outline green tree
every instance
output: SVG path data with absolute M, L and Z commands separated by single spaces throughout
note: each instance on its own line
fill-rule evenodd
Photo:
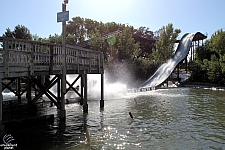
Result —
M 118 58 L 119 56 L 118 60 L 120 61 L 127 60 L 132 60 L 136 58 L 137 58 L 137 54 L 139 54 L 140 50 L 140 48 L 138 44 L 136 43 L 135 42 L 132 36 L 132 32 L 131 32 L 130 28 L 124 28 L 124 29 L 121 34 L 118 34 L 117 37 L 117 41 L 115 45 L 118 50 Z
M 181 31 L 180 29 L 174 29 L 172 24 L 171 23 L 166 26 L 167 27 L 163 26 L 160 30 L 160 36 L 158 41 L 156 41 L 156 48 L 153 52 L 153 56 L 154 55 L 156 56 L 152 57 L 160 60 L 154 60 L 157 61 L 165 61 L 172 56 L 174 51 L 174 47 L 176 39 Z
M 49 35 L 48 41 L 51 43 L 60 44 L 62 44 L 62 35 L 55 34 L 53 35 Z M 68 45 L 69 44 L 67 38 L 69 37 L 66 37 L 66 41 Z
M 219 61 L 212 61 L 209 63 L 208 70 L 207 74 L 210 81 L 210 82 L 218 84 L 222 84 L 220 82 L 223 80 L 222 77 L 223 79 L 222 74 L 222 69 L 220 64 Z
M 3 37 L 8 37 L 18 39 L 32 40 L 32 36 L 29 29 L 26 27 L 22 25 L 17 25 L 14 29 L 14 31 L 12 31 L 8 28 L 7 27 L 5 34 L 4 32 Z
M 211 51 L 215 51 L 217 53 L 221 56 L 223 56 L 225 53 L 225 32 L 221 30 L 219 30 L 211 37 L 210 41 L 210 45 Z
M 78 17 L 74 17 L 76 18 L 71 18 L 73 19 L 69 21 L 67 25 L 67 37 L 68 35 L 71 43 L 72 44 L 76 44 L 85 40 L 86 32 L 84 25 L 85 25 L 84 22 L 84 18 Z

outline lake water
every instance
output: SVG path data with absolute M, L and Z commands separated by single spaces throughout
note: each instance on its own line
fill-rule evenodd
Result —
M 99 100 L 88 100 L 89 110 L 88 114 L 83 114 L 82 107 L 77 103 L 66 105 L 66 112 L 67 116 L 65 122 L 60 122 L 55 116 L 55 121 L 49 125 L 39 125 L 21 130 L 17 131 L 6 131 L 14 137 L 18 149 L 47 150 L 83 150 L 90 149 L 94 150 L 103 149 L 126 149 L 130 150 L 143 149 L 225 149 L 225 91 L 216 91 L 205 89 L 183 88 L 173 88 L 169 89 L 161 89 L 152 91 L 137 93 L 129 93 L 116 98 L 110 97 L 106 98 L 105 103 L 104 111 L 100 110 L 99 105 Z M 57 117 L 57 110 L 54 108 L 46 108 L 40 112 L 43 114 L 55 114 Z M 134 120 L 130 117 L 129 112 L 133 114 Z

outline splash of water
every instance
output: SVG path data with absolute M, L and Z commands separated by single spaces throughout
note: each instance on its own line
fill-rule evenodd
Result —
M 104 94 L 105 100 L 110 99 L 117 99 L 125 97 L 127 92 L 127 85 L 123 83 L 119 82 L 111 83 L 108 82 L 106 78 L 104 80 Z M 88 75 L 88 99 L 100 100 L 101 88 L 101 76 L 97 74 L 93 74 L 95 75 Z

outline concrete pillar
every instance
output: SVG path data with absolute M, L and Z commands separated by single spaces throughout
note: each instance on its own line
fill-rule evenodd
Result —
M 83 106 L 83 112 L 86 113 L 88 112 L 88 108 L 87 99 L 87 74 L 84 74 L 84 80 L 83 78 L 84 82 L 84 93 Z
M 100 108 L 104 108 L 104 75 L 102 72 L 101 77 L 101 97 L 100 104 Z
M 4 135 L 4 125 L 2 123 L 2 114 L 3 116 L 2 107 L 3 101 L 2 88 L 2 78 L 0 78 L 0 137 Z

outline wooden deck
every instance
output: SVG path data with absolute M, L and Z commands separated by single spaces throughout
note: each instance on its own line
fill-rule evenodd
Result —
M 104 60 L 103 53 L 99 51 L 96 51 L 79 47 L 78 46 L 66 45 L 66 66 L 62 66 L 63 55 L 62 54 L 62 44 L 42 43 L 40 42 L 15 39 L 0 37 L 0 78 L 22 77 L 33 76 L 41 76 L 62 74 L 63 67 L 66 67 L 67 74 L 103 74 L 104 70 Z

